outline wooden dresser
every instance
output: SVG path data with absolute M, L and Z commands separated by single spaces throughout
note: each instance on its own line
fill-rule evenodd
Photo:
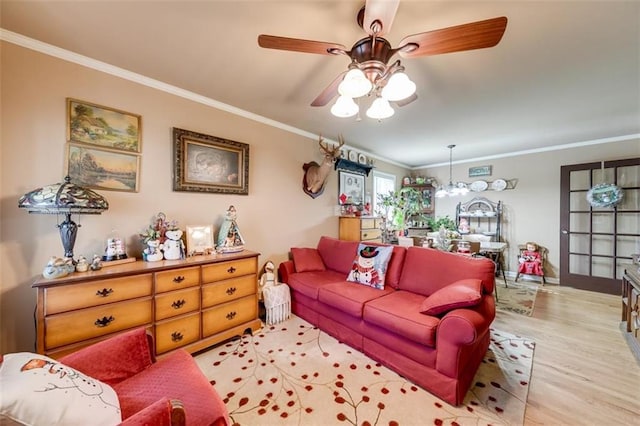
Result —
M 381 237 L 380 218 L 372 217 L 351 217 L 341 216 L 339 219 L 339 239 L 344 240 L 359 241 L 382 242 Z
M 75 273 L 59 279 L 49 280 L 39 277 L 32 286 L 37 289 L 36 323 L 37 327 L 37 351 L 55 358 L 132 328 L 145 327 L 154 336 L 156 356 L 178 348 L 184 348 L 192 353 L 249 330 L 255 332 L 261 328 L 258 312 L 257 285 L 258 253 L 245 250 L 239 253 L 196 256 L 183 260 L 150 262 L 138 261 L 82 273 Z

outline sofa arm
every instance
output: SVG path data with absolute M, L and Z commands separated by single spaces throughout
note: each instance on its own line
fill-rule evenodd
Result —
M 124 420 L 121 424 L 123 426 L 141 426 L 145 425 L 164 426 L 184 426 L 186 422 L 185 410 L 182 404 L 179 400 L 171 400 L 164 397 Z
M 59 359 L 60 362 L 78 370 L 91 377 L 111 385 L 118 383 L 142 371 L 154 362 L 151 350 L 151 336 L 147 335 L 146 329 L 139 328 L 134 330 L 117 335 L 77 351 Z
M 456 309 L 451 311 L 444 316 L 439 324 L 436 336 L 436 347 L 438 351 L 436 363 L 436 370 L 450 377 L 457 377 L 475 350 L 477 345 L 482 343 L 496 314 L 491 314 L 495 309 L 492 296 L 484 297 L 480 306 L 473 309 Z
M 281 263 L 278 268 L 278 272 L 279 282 L 284 283 L 289 283 L 289 276 L 295 272 L 295 266 L 293 260 L 289 260 Z

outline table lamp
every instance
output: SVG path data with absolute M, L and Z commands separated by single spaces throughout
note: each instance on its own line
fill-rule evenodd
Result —
M 19 199 L 18 207 L 27 209 L 29 213 L 52 214 L 65 214 L 65 220 L 58 226 L 65 253 L 65 257 L 73 259 L 73 250 L 77 234 L 78 225 L 70 219 L 72 214 L 99 214 L 108 209 L 108 203 L 106 199 L 92 190 L 71 183 L 70 177 L 66 176 L 63 182 L 41 187 L 25 194 Z

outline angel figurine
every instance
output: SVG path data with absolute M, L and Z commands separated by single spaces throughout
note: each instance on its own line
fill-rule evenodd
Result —
M 217 251 L 224 253 L 229 253 L 244 251 L 244 241 L 241 235 L 236 222 L 237 213 L 235 208 L 232 204 L 226 212 L 224 221 L 221 226 L 218 237 L 217 246 Z

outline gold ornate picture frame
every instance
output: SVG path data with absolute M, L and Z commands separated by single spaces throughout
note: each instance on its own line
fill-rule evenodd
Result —
M 173 128 L 173 148 L 174 164 L 173 191 L 222 193 L 248 195 L 249 167 L 249 145 L 244 143 L 177 128 Z

